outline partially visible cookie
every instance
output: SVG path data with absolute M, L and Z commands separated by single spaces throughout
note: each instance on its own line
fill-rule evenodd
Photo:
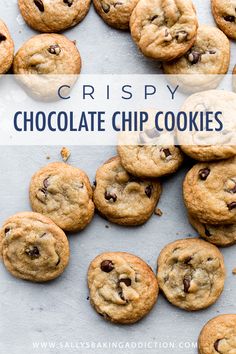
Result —
M 158 296 L 158 284 L 155 275 L 150 267 L 140 258 L 131 254 L 123 252 L 109 252 L 98 255 L 91 263 L 88 272 L 88 285 L 90 292 L 90 301 L 98 313 L 106 319 L 116 323 L 126 324 L 136 322 L 146 315 L 153 308 Z
M 62 35 L 56 34 L 41 34 L 33 37 L 23 44 L 16 54 L 13 67 L 15 74 L 48 74 L 55 75 L 66 74 L 68 75 L 79 74 L 81 69 L 81 60 L 79 52 L 76 47 L 74 42 L 71 41 Z
M 230 42 L 224 33 L 216 27 L 202 25 L 198 28 L 196 40 L 193 45 L 187 53 L 175 61 L 163 63 L 163 67 L 165 74 L 178 75 L 192 74 L 203 75 L 218 75 L 225 74 L 228 70 L 230 59 Z M 193 78 L 195 84 L 201 84 L 202 77 Z M 210 81 L 210 78 L 204 78 Z
M 140 0 L 131 15 L 130 24 L 131 33 L 132 37 L 144 55 L 156 59 L 163 61 L 168 61 L 173 60 L 185 54 L 193 44 L 196 36 L 198 25 L 195 9 L 191 0 L 174 0 L 170 2 L 163 0 Z
M 236 39 L 236 5 L 234 0 L 211 0 L 212 10 L 213 15 L 215 20 L 217 24 L 224 33 L 229 37 L 233 39 Z
M 151 180 L 142 180 L 129 175 L 122 165 L 119 157 L 114 157 L 103 164 L 96 172 L 96 187 L 94 191 L 94 203 L 99 212 L 110 221 L 122 225 L 140 225 L 147 221 L 151 216 L 159 199 L 161 192 L 161 187 L 159 181 Z
M 233 91 L 236 92 L 236 65 L 235 65 L 232 73 L 233 77 L 232 75 L 232 81 Z
M 185 204 L 189 213 L 199 220 L 201 222 L 207 224 L 232 224 L 236 222 L 236 157 L 218 162 L 200 163 L 197 164 L 192 167 L 185 177 L 183 185 L 183 193 Z
M 129 29 L 129 23 L 131 14 L 138 1 L 139 0 L 93 0 L 93 3 L 97 12 L 107 24 L 115 28 L 124 30 Z
M 78 231 L 84 229 L 90 222 L 94 214 L 94 205 L 92 199 L 92 189 L 88 177 L 83 171 L 78 168 L 73 167 L 64 163 L 57 162 L 55 163 L 50 163 L 35 173 L 31 180 L 30 189 L 30 198 L 32 209 L 49 217 L 61 228 L 66 231 Z
M 183 161 L 183 155 L 178 147 L 172 146 L 167 146 L 145 145 L 142 146 L 138 145 L 118 145 L 118 153 L 120 157 L 122 166 L 131 174 L 140 177 L 150 177 L 154 178 L 164 176 L 176 172 L 181 165 Z
M 197 231 L 201 237 L 205 239 L 209 242 L 221 247 L 231 246 L 232 245 L 236 243 L 236 224 L 222 225 L 220 225 L 204 224 L 197 220 L 194 216 L 190 215 L 188 217 L 191 224 Z
M 236 354 L 236 314 L 225 314 L 216 317 L 210 320 L 203 328 L 199 336 L 198 342 L 198 346 L 199 354 L 218 354 L 216 353 L 225 354 Z
M 178 142 L 184 152 L 191 157 L 200 161 L 206 161 L 226 159 L 236 155 L 236 140 L 235 136 L 236 126 L 236 122 L 234 118 L 234 113 L 236 109 L 236 94 L 230 91 L 218 90 L 210 90 L 192 94 L 185 101 L 180 109 L 188 115 L 195 113 L 197 118 L 196 120 L 198 127 L 201 127 L 201 118 L 203 123 L 206 120 L 212 119 L 213 122 L 209 131 L 205 131 L 205 127 L 201 132 L 201 129 L 197 130 L 193 127 L 191 132 L 190 129 L 183 131 L 177 131 Z M 219 130 L 219 126 L 213 115 L 208 112 L 222 112 L 217 118 L 221 121 L 223 129 Z
M 14 55 L 14 44 L 10 34 L 4 22 L 0 20 L 0 74 L 3 74 L 7 72 L 10 68 L 12 64 Z
M 18 0 L 18 4 L 22 15 L 27 24 L 34 29 L 39 31 L 48 33 L 51 32 L 58 32 L 64 30 L 77 24 L 85 17 L 89 9 L 90 5 L 90 0 L 53 0 L 53 2 L 49 0 Z
M 169 244 L 162 250 L 158 258 L 158 262 L 157 277 L 160 288 L 171 303 L 176 306 L 189 311 L 194 311 L 203 309 L 208 307 L 217 301 L 223 290 L 224 286 L 225 274 L 224 259 L 217 247 L 207 242 L 197 239 L 182 239 Z
M 40 214 L 31 212 L 24 212 L 13 215 L 5 221 L 0 231 L 0 245 L 1 255 L 5 266 L 11 274 L 18 278 L 29 280 L 35 282 L 43 282 L 51 280 L 57 277 L 63 272 L 69 261 L 69 244 L 66 236 L 62 230 L 48 218 Z

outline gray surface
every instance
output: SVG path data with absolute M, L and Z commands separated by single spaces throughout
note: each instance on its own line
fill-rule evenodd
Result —
M 105 354 L 116 353 L 162 353 L 170 354 L 175 353 L 197 354 L 197 349 L 179 348 L 180 342 L 195 343 L 201 328 L 208 319 L 221 313 L 235 312 L 236 279 L 232 274 L 232 269 L 236 266 L 235 247 L 223 249 L 228 275 L 224 293 L 216 304 L 207 310 L 195 313 L 188 313 L 171 306 L 161 295 L 152 312 L 143 321 L 131 326 L 118 326 L 105 322 L 91 307 L 87 299 L 86 272 L 89 263 L 98 253 L 109 250 L 121 250 L 131 252 L 143 258 L 155 269 L 157 256 L 164 245 L 173 240 L 196 234 L 188 224 L 181 196 L 181 186 L 184 169 L 164 182 L 160 206 L 163 211 L 163 217 L 153 216 L 146 225 L 136 228 L 124 228 L 115 226 L 96 216 L 90 226 L 80 234 L 70 236 L 71 256 L 70 264 L 63 275 L 56 280 L 47 284 L 34 284 L 13 278 L 0 264 L 1 281 L 0 292 L 0 353 L 20 354 L 45 353 L 101 353 Z M 127 33 L 119 32 L 111 29 L 104 24 L 91 8 L 90 13 L 81 25 L 66 33 L 72 39 L 76 39 L 84 62 L 83 73 L 157 73 L 158 64 L 141 56 Z M 48 162 L 45 156 L 50 155 L 52 162 L 59 159 L 59 148 L 35 147 L 1 148 L 1 172 L 0 176 L 1 196 L 1 205 L 0 222 L 15 212 L 29 210 L 28 195 L 28 185 L 32 174 L 39 168 Z M 110 147 L 73 147 L 70 163 L 85 169 L 92 180 L 99 165 L 114 153 Z M 0 0 L 0 17 L 4 19 L 10 28 L 17 47 L 34 33 L 24 25 L 20 25 L 16 20 L 18 14 L 15 2 Z M 79 348 L 81 342 L 95 342 L 107 345 L 112 342 L 130 342 L 151 342 L 153 346 L 155 340 L 157 344 L 155 349 L 91 349 Z M 214 23 L 210 14 L 209 1 L 195 1 L 201 23 Z M 33 342 L 56 342 L 56 349 L 33 349 Z M 60 348 L 61 342 L 65 347 L 73 345 L 74 349 Z M 233 45 L 233 54 L 235 59 L 235 45 Z M 231 67 L 236 63 L 231 60 Z

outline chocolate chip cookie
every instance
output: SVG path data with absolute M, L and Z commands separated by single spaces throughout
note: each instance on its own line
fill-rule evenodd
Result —
M 86 15 L 89 9 L 90 5 L 90 0 L 54 0 L 53 2 L 49 0 L 18 0 L 18 4 L 22 15 L 27 24 L 34 29 L 39 31 L 48 33 L 51 32 L 58 32 L 74 26 L 80 22 Z
M 193 167 L 186 175 L 183 185 L 183 195 L 186 206 L 190 214 L 191 214 L 201 222 L 207 224 L 212 224 L 216 225 L 221 224 L 231 224 L 236 222 L 236 157 L 219 162 L 199 163 L 193 166 Z
M 140 258 L 131 254 L 123 252 L 110 252 L 101 254 L 94 259 L 89 266 L 88 275 L 88 285 L 90 292 L 90 301 L 98 313 L 106 319 L 116 323 L 126 324 L 136 322 L 146 315 L 153 308 L 158 296 L 158 284 L 155 275 L 150 267 Z
M 161 251 L 158 260 L 158 264 L 157 277 L 160 288 L 171 303 L 176 306 L 189 311 L 194 311 L 203 309 L 208 307 L 217 301 L 223 290 L 224 286 L 225 274 L 224 259 L 217 247 L 207 242 L 197 239 L 182 239 L 169 244 Z
M 130 21 L 130 26 L 132 38 L 136 43 L 143 54 L 149 57 L 163 61 L 169 61 L 177 58 L 185 54 L 194 43 L 197 31 L 198 25 L 195 9 L 191 0 L 174 0 L 170 1 L 164 0 L 140 0 L 132 13 Z
M 56 34 L 41 34 L 33 37 L 23 44 L 23 45 L 18 51 L 14 59 L 13 69 L 15 74 L 46 74 L 57 75 L 64 74 L 71 75 L 79 74 L 81 69 L 81 60 L 79 52 L 76 47 L 74 42 L 71 41 L 62 35 Z
M 213 15 L 217 24 L 224 33 L 229 37 L 233 39 L 236 39 L 236 5 L 235 0 L 211 0 L 212 10 Z
M 138 1 L 139 0 L 93 0 L 93 3 L 97 12 L 107 24 L 115 28 L 124 30 L 129 29 L 129 23 L 131 14 Z
M 159 177 L 173 173 L 179 168 L 183 161 L 183 155 L 178 147 L 172 146 L 167 146 L 145 145 L 142 146 L 138 145 L 118 145 L 118 151 L 121 161 L 122 166 L 131 174 L 140 177 L 153 177 L 151 178 Z
M 57 162 L 55 163 L 51 163 L 37 171 L 32 178 L 30 186 L 30 199 L 33 210 L 49 217 L 61 228 L 66 231 L 78 231 L 83 229 L 91 222 L 94 212 L 94 205 L 92 199 L 92 189 L 88 177 L 83 171 L 78 168 L 73 167 L 64 163 Z
M 201 237 L 205 239 L 209 242 L 221 247 L 231 246 L 232 245 L 236 243 L 236 224 L 222 225 L 203 224 L 193 216 L 189 215 L 188 217 L 191 224 L 197 231 Z
M 14 55 L 14 44 L 10 34 L 7 27 L 4 22 L 0 20 L 0 74 L 3 74 L 7 72 L 10 68 L 12 64 Z
M 198 344 L 199 354 L 214 354 L 218 353 L 223 354 L 236 354 L 236 314 L 225 314 L 216 317 L 210 320 L 203 328 L 201 332 L 199 337 Z
M 161 187 L 159 182 L 154 180 L 142 180 L 129 175 L 122 165 L 119 157 L 114 157 L 106 162 L 97 170 L 96 177 L 96 187 L 94 191 L 94 203 L 100 214 L 107 218 L 110 221 L 122 225 L 139 225 L 145 223 L 151 216 L 159 199 L 161 192 Z
M 48 218 L 40 214 L 31 212 L 24 212 L 13 215 L 5 221 L 0 231 L 0 252 L 5 266 L 11 274 L 18 278 L 29 280 L 35 282 L 43 282 L 51 280 L 57 277 L 63 272 L 69 261 L 69 244 L 66 236 L 63 231 Z
M 228 70 L 230 59 L 230 43 L 226 35 L 222 31 L 215 27 L 203 25 L 198 28 L 196 40 L 190 50 L 183 56 L 175 61 L 163 63 L 163 69 L 166 74 L 179 75 L 191 74 L 204 75 L 216 75 L 225 74 Z M 194 77 L 194 84 L 191 79 L 192 85 L 198 83 L 203 78 L 199 77 Z M 206 81 L 210 79 L 206 77 Z
M 188 155 L 193 158 L 200 161 L 205 161 L 225 159 L 236 155 L 236 140 L 235 136 L 236 126 L 236 122 L 234 118 L 234 113 L 236 109 L 236 93 L 220 90 L 211 90 L 193 94 L 188 97 L 180 109 L 187 113 L 198 114 L 196 121 L 200 128 L 200 119 L 201 115 L 206 120 L 206 115 L 210 112 L 221 112 L 218 117 L 224 127 L 219 131 L 213 129 L 219 129 L 218 123 L 214 120 L 213 116 L 211 116 L 214 122 L 211 126 L 212 131 L 206 131 L 204 122 L 204 130 L 197 130 L 193 127 L 192 132 L 188 130 L 182 132 L 178 130 L 177 135 L 179 144 L 181 145 L 181 149 Z

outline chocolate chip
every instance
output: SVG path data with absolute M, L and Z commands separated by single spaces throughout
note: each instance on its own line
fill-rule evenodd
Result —
M 200 61 L 201 57 L 201 53 L 197 51 L 191 51 L 188 56 L 188 60 L 192 63 L 190 64 L 196 64 Z
M 53 45 L 52 45 L 48 48 L 48 52 L 51 54 L 55 55 L 59 55 L 61 51 L 61 49 L 59 45 L 57 44 Z
M 208 168 L 203 168 L 205 169 L 200 169 L 198 174 L 200 178 L 200 179 L 205 181 L 209 175 L 210 173 L 210 169 Z
M 105 13 L 108 13 L 110 10 L 110 5 L 102 1 L 101 4 L 102 8 Z
M 160 135 L 159 131 L 155 128 L 151 128 L 153 129 L 149 129 L 145 130 L 146 135 L 150 138 L 154 138 L 160 136 Z
M 3 40 L 4 42 L 7 38 L 4 34 L 0 33 L 0 44 Z
M 158 18 L 158 15 L 155 15 L 151 17 L 150 20 L 151 21 L 153 21 Z
M 58 266 L 61 260 L 58 254 L 58 260 L 56 264 L 56 266 Z
M 73 0 L 63 0 L 64 3 L 68 5 L 68 7 L 71 7 L 73 3 Z
M 126 286 L 128 286 L 126 287 L 131 286 L 131 279 L 129 278 L 124 278 L 119 280 L 119 284 L 123 282 L 123 284 L 124 282 Z
M 214 50 L 209 50 L 209 54 L 213 54 L 211 55 L 216 54 L 216 51 Z
M 102 261 L 100 266 L 101 270 L 107 273 L 111 272 L 114 268 L 113 262 L 110 260 L 105 260 L 103 261 Z
M 149 199 L 150 198 L 151 198 L 153 187 L 152 185 L 148 185 L 145 189 L 145 193 Z
M 116 194 L 111 192 L 105 191 L 105 199 L 110 201 L 111 200 L 114 202 L 116 202 L 117 198 L 117 195 Z
M 93 181 L 94 188 L 95 187 L 97 186 L 97 182 L 95 181 Z
M 204 227 L 205 231 L 205 235 L 208 237 L 211 237 L 212 236 L 210 232 L 207 228 L 205 224 Z
M 44 5 L 42 1 L 43 0 L 34 0 L 34 4 L 36 5 L 40 12 L 44 12 Z
M 232 202 L 232 203 L 227 204 L 229 210 L 232 210 L 236 208 L 236 202 Z
M 228 22 L 234 22 L 235 20 L 235 16 L 231 15 L 226 15 L 225 17 L 224 15 L 224 20 Z
M 162 149 L 163 153 L 164 151 L 165 157 L 171 156 L 170 150 L 167 148 L 166 149 Z
M 40 258 L 38 257 L 40 256 L 39 249 L 35 246 L 32 246 L 28 247 L 25 251 L 25 253 L 32 259 Z
M 119 286 L 118 288 L 118 294 L 123 301 L 125 301 L 125 297 L 124 296 L 121 288 Z
M 192 257 L 190 256 L 186 258 L 184 262 L 185 264 L 189 264 L 189 263 L 192 259 Z
M 49 178 L 49 177 L 45 179 L 44 178 L 43 184 L 46 189 L 47 189 L 49 185 L 49 180 L 48 182 Z
M 214 349 L 218 352 L 219 352 L 219 342 L 222 340 L 220 339 L 219 339 L 215 341 L 214 345 Z
M 184 276 L 183 282 L 184 288 L 184 292 L 187 293 L 188 293 L 190 287 L 191 279 L 190 278 L 186 276 L 185 278 Z
M 5 236 L 10 230 L 10 228 L 5 228 L 4 233 L 5 231 Z
M 186 31 L 182 30 L 182 31 L 177 32 L 176 37 L 177 42 L 180 43 L 186 40 L 187 40 L 188 33 Z

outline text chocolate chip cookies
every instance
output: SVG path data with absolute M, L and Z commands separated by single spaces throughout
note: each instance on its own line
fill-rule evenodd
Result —
M 133 323 L 139 320 L 147 314 L 152 308 L 157 300 L 158 292 L 158 285 L 155 275 L 150 267 L 141 259 L 131 254 L 122 252 L 107 252 L 96 257 L 90 264 L 88 272 L 88 285 L 90 292 L 90 298 L 91 304 L 95 307 L 96 311 L 106 319 L 115 322 L 124 324 Z
M 193 44 L 197 33 L 198 23 L 194 7 L 191 0 L 174 0 L 170 2 L 165 0 L 140 0 L 132 13 L 130 23 L 131 35 L 144 55 L 156 59 L 163 61 L 169 61 L 179 57 L 185 54 Z
M 97 12 L 107 24 L 115 28 L 125 30 L 129 28 L 129 23 L 131 14 L 138 1 L 139 0 L 93 0 L 93 3 Z
M 69 257 L 69 244 L 66 236 L 63 231 L 48 218 L 37 213 L 29 212 L 25 212 L 14 215 L 5 221 L 0 231 L 0 248 L 1 254 L 5 267 L 16 277 L 35 282 L 44 282 L 58 277 L 64 270 L 68 263 Z
M 236 354 L 236 314 L 223 314 L 212 319 L 204 326 L 200 334 L 198 342 L 199 354 L 214 354 L 218 353 L 223 354 Z
M 78 231 L 83 229 L 91 222 L 94 212 L 94 205 L 92 201 L 92 189 L 88 177 L 82 170 L 63 163 L 50 163 L 38 171 L 32 178 L 30 186 L 30 199 L 33 210 L 41 213 L 49 217 L 61 228 L 66 231 Z
M 205 224 L 231 224 L 236 222 L 236 157 L 219 162 L 201 163 L 196 164 L 186 175 L 183 185 L 183 190 L 184 200 L 189 213 L 195 217 L 196 219 Z
M 194 311 L 206 308 L 215 303 L 223 291 L 225 276 L 224 260 L 222 255 L 218 249 L 214 245 L 198 239 L 182 239 L 174 242 L 166 246 L 161 252 L 158 259 L 157 277 L 160 288 L 169 301 L 174 305 L 189 311 Z
M 11 66 L 13 61 L 14 51 L 14 44 L 10 34 L 4 22 L 0 20 L 0 74 L 4 74 L 5 73 L 9 70 Z
M 114 157 L 106 162 L 97 170 L 96 177 L 96 187 L 94 193 L 94 202 L 99 212 L 109 220 L 115 223 L 123 225 L 138 225 L 142 224 L 148 220 L 152 214 L 160 197 L 161 191 L 161 187 L 159 182 L 154 180 L 142 180 L 134 177 L 128 174 L 121 164 L 119 157 Z
M 90 5 L 90 0 L 54 0 L 53 2 L 49 0 L 19 0 L 18 2 L 21 13 L 28 25 L 37 30 L 41 32 L 58 32 L 64 30 L 77 24 L 85 17 L 89 9 Z
M 234 0 L 211 0 L 212 8 L 212 12 L 214 17 L 217 24 L 226 35 L 231 38 L 236 39 L 236 5 Z

